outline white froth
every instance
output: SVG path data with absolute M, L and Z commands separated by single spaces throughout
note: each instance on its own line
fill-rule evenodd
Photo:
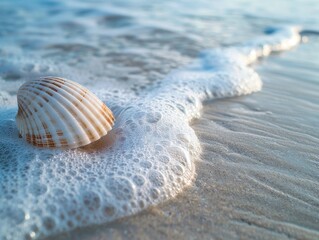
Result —
M 13 96 L 8 93 L 9 92 L 4 91 L 0 91 L 0 106 L 4 106 L 8 107 L 9 106 L 13 106 L 17 104 L 16 96 Z
M 189 124 L 192 119 L 199 116 L 203 102 L 215 98 L 229 97 L 252 93 L 261 89 L 262 83 L 257 73 L 247 66 L 259 57 L 267 56 L 271 51 L 286 50 L 299 43 L 300 37 L 296 28 L 284 28 L 275 30 L 272 34 L 240 46 L 204 51 L 194 63 L 170 74 L 157 85 L 146 91 L 138 97 L 120 90 L 112 92 L 102 89 L 95 91 L 97 95 L 110 106 L 117 120 L 113 131 L 101 140 L 86 148 L 65 151 L 41 149 L 35 148 L 19 138 L 14 120 L 17 108 L 0 110 L 0 235 L 0 239 L 29 239 L 47 236 L 79 227 L 108 222 L 140 211 L 148 207 L 173 197 L 193 181 L 195 171 L 194 160 L 200 156 L 200 144 L 193 130 Z

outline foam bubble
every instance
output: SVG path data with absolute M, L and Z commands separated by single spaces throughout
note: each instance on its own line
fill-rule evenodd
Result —
M 139 96 L 120 90 L 109 92 L 103 89 L 96 91 L 97 95 L 111 107 L 117 119 L 113 131 L 101 140 L 87 147 L 73 150 L 58 150 L 38 149 L 28 144 L 18 136 L 14 120 L 17 108 L 0 109 L 0 207 L 1 224 L 0 229 L 0 239 L 29 239 L 47 236 L 79 227 L 108 222 L 118 218 L 136 213 L 146 208 L 175 196 L 191 183 L 195 174 L 194 162 L 201 152 L 199 142 L 189 122 L 199 116 L 203 102 L 214 98 L 229 97 L 247 94 L 260 90 L 262 84 L 258 74 L 246 65 L 259 57 L 268 55 L 272 51 L 286 50 L 299 42 L 300 37 L 294 27 L 274 31 L 271 35 L 252 42 L 235 47 L 205 51 L 193 64 L 173 72 L 161 81 L 161 85 L 155 85 Z

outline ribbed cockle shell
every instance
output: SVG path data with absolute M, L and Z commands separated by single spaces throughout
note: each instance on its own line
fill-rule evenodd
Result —
M 79 84 L 66 79 L 54 77 L 45 77 L 24 83 L 20 88 L 17 95 L 18 101 L 18 112 L 16 118 L 17 126 L 20 134 L 28 142 L 40 147 L 50 147 L 77 148 L 91 143 L 99 139 L 104 136 L 111 130 L 114 123 L 114 118 L 110 109 L 90 91 Z

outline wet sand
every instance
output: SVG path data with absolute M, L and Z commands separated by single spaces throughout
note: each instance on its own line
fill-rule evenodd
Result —
M 264 81 L 264 86 L 261 92 L 237 98 L 218 100 L 209 103 L 205 106 L 202 117 L 194 122 L 193 126 L 202 144 L 203 152 L 196 166 L 197 177 L 194 183 L 175 199 L 151 208 L 137 215 L 108 224 L 73 231 L 50 239 L 196 239 L 319 239 L 319 149 L 319 134 L 318 130 L 319 108 L 318 94 L 319 88 L 319 57 L 315 55 L 319 48 L 318 38 L 313 38 L 309 44 L 302 45 L 293 51 L 273 56 L 255 66 Z

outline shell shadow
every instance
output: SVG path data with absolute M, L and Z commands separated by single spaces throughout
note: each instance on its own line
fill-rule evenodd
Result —
M 117 137 L 116 130 L 115 132 L 113 128 L 109 133 L 98 140 L 88 145 L 78 148 L 78 150 L 88 153 L 93 152 L 99 151 L 98 152 L 104 151 L 112 147 L 116 141 Z

